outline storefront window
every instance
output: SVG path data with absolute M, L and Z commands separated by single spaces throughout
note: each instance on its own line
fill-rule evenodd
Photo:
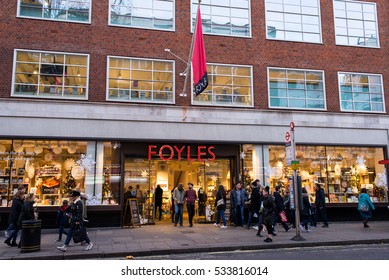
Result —
M 310 196 L 311 203 L 314 201 L 315 194 L 314 187 L 315 183 L 321 183 L 326 193 L 326 201 L 329 203 L 357 203 L 361 188 L 366 188 L 371 196 L 373 202 L 388 202 L 387 194 L 388 190 L 386 179 L 387 176 L 384 165 L 378 164 L 378 161 L 384 158 L 383 148 L 365 147 L 339 147 L 317 146 L 297 146 L 296 151 L 296 157 L 299 162 L 300 168 L 298 174 L 302 180 L 302 186 L 306 188 Z M 285 147 L 268 145 L 268 166 L 265 168 L 266 180 L 274 190 L 276 185 L 280 184 L 286 187 L 288 183 L 288 178 L 292 173 L 291 169 L 286 166 Z
M 19 188 L 24 187 L 28 193 L 34 193 L 37 198 L 37 206 L 45 206 L 60 205 L 64 199 L 68 199 L 70 192 L 77 188 L 88 196 L 87 205 L 118 204 L 119 199 L 120 171 L 119 153 L 109 142 L 53 140 L 0 140 L 0 183 L 1 207 L 9 206 L 13 196 Z

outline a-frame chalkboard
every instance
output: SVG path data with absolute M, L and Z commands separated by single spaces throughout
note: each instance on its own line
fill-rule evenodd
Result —
M 140 216 L 139 211 L 138 202 L 136 198 L 128 198 L 126 204 L 124 214 L 124 218 L 128 215 L 126 215 L 129 211 L 130 215 L 129 216 L 131 220 L 130 223 L 130 225 L 134 227 L 137 226 L 141 226 Z

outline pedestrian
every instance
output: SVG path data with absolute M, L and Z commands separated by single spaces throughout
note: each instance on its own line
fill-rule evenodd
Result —
M 275 213 L 276 209 L 274 197 L 269 194 L 270 190 L 269 186 L 266 186 L 263 190 L 263 195 L 264 199 L 263 206 L 263 223 L 266 228 L 268 236 L 264 241 L 265 242 L 271 242 L 273 241 L 274 229 L 274 225 Z
M 260 192 L 258 182 L 259 184 L 259 180 L 257 179 L 256 181 L 252 182 L 252 190 L 250 198 L 248 199 L 250 202 L 249 209 L 249 213 L 247 225 L 247 229 L 250 229 L 253 218 L 258 218 L 258 214 L 260 207 Z
M 322 219 L 324 224 L 325 225 L 321 226 L 325 228 L 328 227 L 328 222 L 326 213 L 325 198 L 325 194 L 324 190 L 319 183 L 316 183 L 315 188 L 316 193 L 315 194 L 315 218 L 314 227 L 316 227 L 319 220 L 319 216 L 321 216 Z
M 156 211 L 158 208 L 159 212 L 159 216 L 158 220 L 161 221 L 162 217 L 162 203 L 163 191 L 159 184 L 158 184 L 155 190 L 155 214 L 156 216 Z
M 242 186 L 240 181 L 239 180 L 236 184 L 235 188 L 231 193 L 231 206 L 234 210 L 234 219 L 235 217 L 234 223 L 234 227 L 236 227 L 240 224 L 243 228 L 245 222 L 244 215 L 244 205 L 248 198 L 248 194 L 246 190 L 242 189 Z
M 227 227 L 225 216 L 226 204 L 226 193 L 223 185 L 219 185 L 217 195 L 216 193 L 215 207 L 217 210 L 216 221 L 214 225 L 219 227 L 219 223 L 220 219 L 222 220 L 223 224 L 220 228 L 222 229 L 226 229 Z
M 189 227 L 193 227 L 193 219 L 195 211 L 195 202 L 197 198 L 196 192 L 197 191 L 193 190 L 193 183 L 188 183 L 188 189 L 185 193 L 185 199 L 187 207 L 189 223 Z
M 68 235 L 68 233 L 65 229 L 69 223 L 69 219 L 70 215 L 69 212 L 71 208 L 70 208 L 68 204 L 68 200 L 63 200 L 61 207 L 57 210 L 57 220 L 56 218 L 57 223 L 59 226 L 59 235 L 57 240 L 55 241 L 60 242 L 62 241 L 62 234 Z
M 18 225 L 21 229 L 23 221 L 31 220 L 35 220 L 35 207 L 33 206 L 35 202 L 35 194 L 31 193 L 25 196 L 24 202 L 18 220 Z M 23 235 L 23 230 L 21 236 L 21 241 L 19 242 L 18 247 L 19 249 L 21 246 L 21 244 L 26 236 Z
M 277 222 L 280 222 L 286 232 L 288 232 L 292 227 L 291 225 L 287 223 L 287 221 L 282 219 L 281 215 L 285 215 L 284 216 L 286 219 L 286 215 L 284 207 L 284 200 L 281 195 L 280 192 L 281 186 L 279 185 L 277 185 L 273 194 L 275 201 L 276 209 L 274 223 L 275 226 Z
M 80 187 L 76 187 L 75 190 L 75 191 L 80 192 L 80 198 L 82 203 L 83 209 L 83 216 L 84 222 L 89 222 L 87 215 L 87 209 L 86 205 L 88 198 L 88 197 L 85 193 L 81 192 L 81 191 Z
M 363 222 L 364 228 L 368 228 L 370 226 L 366 223 L 368 223 L 368 220 L 372 218 L 372 210 L 375 210 L 374 204 L 372 202 L 369 195 L 367 193 L 367 189 L 362 187 L 361 192 L 358 198 L 358 209 L 362 218 Z
M 20 226 L 18 225 L 18 221 L 24 202 L 24 190 L 18 190 L 14 196 L 12 201 L 12 205 L 11 210 L 9 216 L 9 225 L 6 231 L 10 232 L 9 237 L 3 242 L 8 245 L 12 247 L 19 246 L 19 245 L 16 241 L 18 233 L 20 229 Z
M 174 192 L 176 188 L 176 187 L 175 185 L 171 191 L 171 217 L 173 225 L 175 221 L 175 205 L 174 196 Z
M 303 187 L 302 190 L 302 209 L 301 214 L 302 220 L 300 224 L 300 230 L 303 232 L 309 232 L 308 227 L 308 223 L 310 220 L 312 208 L 310 203 L 308 193 L 305 187 Z
M 177 226 L 178 222 L 182 228 L 183 224 L 183 207 L 185 200 L 185 191 L 182 183 L 179 183 L 178 187 L 174 190 L 174 196 L 173 194 L 175 206 L 175 215 L 174 226 Z
M 80 196 L 81 196 L 80 192 L 76 191 L 72 191 L 70 195 L 70 198 L 72 201 L 70 212 L 71 216 L 70 223 L 70 228 L 65 242 L 63 246 L 60 246 L 56 248 L 62 252 L 66 252 L 70 242 L 73 236 L 73 232 L 78 228 L 84 229 L 83 208 L 83 207 Z M 84 250 L 87 251 L 92 249 L 93 245 L 89 238 L 87 233 L 86 232 L 84 239 L 87 244 Z

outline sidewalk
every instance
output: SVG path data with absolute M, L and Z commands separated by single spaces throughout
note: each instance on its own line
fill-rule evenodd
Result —
M 262 242 L 267 237 L 257 237 L 254 229 L 248 230 L 242 227 L 229 227 L 225 229 L 221 229 L 209 224 L 194 224 L 194 227 L 175 227 L 169 223 L 165 223 L 132 228 L 113 228 L 87 229 L 94 246 L 91 251 L 84 251 L 81 245 L 72 243 L 67 252 L 61 252 L 55 248 L 63 244 L 55 242 L 58 236 L 57 230 L 42 230 L 41 245 L 41 251 L 29 253 L 20 253 L 20 248 L 10 247 L 3 243 L 5 239 L 3 233 L 0 239 L 0 260 L 25 260 L 40 259 L 44 260 L 53 259 L 91 259 L 134 256 L 162 255 L 176 253 L 206 252 L 219 251 L 282 248 L 323 246 L 380 243 L 389 243 L 389 221 L 384 222 L 369 222 L 370 228 L 363 228 L 362 222 L 343 222 L 331 223 L 328 228 L 322 228 L 320 224 L 312 232 L 300 234 L 307 240 L 303 241 L 291 241 L 297 232 L 293 229 L 286 233 L 281 226 L 277 225 L 278 235 L 274 237 L 272 243 Z

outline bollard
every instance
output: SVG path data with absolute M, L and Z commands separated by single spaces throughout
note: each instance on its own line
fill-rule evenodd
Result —
M 21 253 L 32 252 L 40 251 L 41 237 L 41 220 L 27 220 L 22 222 L 21 245 Z

